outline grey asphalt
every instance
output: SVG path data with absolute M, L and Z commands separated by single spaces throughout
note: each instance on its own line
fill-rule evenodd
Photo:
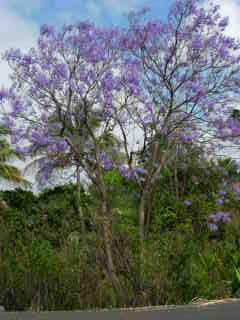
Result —
M 226 303 L 214 305 L 202 306 L 179 307 L 175 308 L 163 308 L 150 310 L 124 311 L 126 310 L 112 311 L 103 311 L 95 312 L 91 311 L 87 312 L 75 311 L 42 312 L 38 313 L 22 312 L 0 312 L 0 320 L 122 320 L 133 319 L 156 320 L 154 319 L 163 320 L 214 320 L 212 319 L 221 320 L 240 320 L 240 302 L 234 302 L 232 303 Z

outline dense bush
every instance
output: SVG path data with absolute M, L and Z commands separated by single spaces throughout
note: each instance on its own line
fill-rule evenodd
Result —
M 139 197 L 139 191 L 135 183 L 120 176 L 117 171 L 107 171 L 105 177 L 109 190 L 112 218 L 112 228 L 113 250 L 119 277 L 123 285 L 128 305 L 146 305 L 187 303 L 196 297 L 211 299 L 233 296 L 240 286 L 240 256 L 239 251 L 240 243 L 239 234 L 240 220 L 239 213 L 240 205 L 237 190 L 232 187 L 239 179 L 235 164 L 227 160 L 216 163 L 210 160 L 199 160 L 199 156 L 192 156 L 190 163 L 182 167 L 182 161 L 172 163 L 164 171 L 157 183 L 152 196 L 151 206 L 148 211 L 146 247 L 143 268 L 139 270 L 139 255 L 137 214 L 136 210 Z M 38 196 L 20 189 L 1 192 L 1 199 L 5 201 L 5 206 L 1 207 L 0 219 L 0 302 L 9 310 L 60 310 L 114 307 L 119 305 L 107 273 L 107 267 L 97 212 L 99 200 L 93 187 L 89 187 L 88 194 L 82 191 L 81 204 L 84 210 L 85 234 L 82 234 L 79 219 L 74 185 L 59 186 L 52 190 L 46 190 Z M 230 215 L 230 223 L 218 223 L 218 230 L 212 231 L 208 228 L 207 220 L 209 215 L 217 211 L 226 212 Z M 177 177 L 173 174 L 177 170 Z

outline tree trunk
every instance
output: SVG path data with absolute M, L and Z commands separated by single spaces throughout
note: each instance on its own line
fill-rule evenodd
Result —
M 145 230 L 145 224 L 146 208 L 149 207 L 146 202 L 150 202 L 148 201 L 152 199 L 150 194 L 152 189 L 152 180 L 156 171 L 155 168 L 156 162 L 159 157 L 160 146 L 158 142 L 155 142 L 155 143 L 152 150 L 152 156 L 151 167 L 150 165 L 148 176 L 145 183 L 144 187 L 142 191 L 138 212 L 139 218 L 139 228 L 140 238 L 141 256 L 143 257 L 144 248 Z M 147 200 L 146 198 L 147 195 Z
M 146 211 L 146 219 L 145 234 L 145 238 L 147 238 L 151 223 L 152 213 L 153 204 L 154 198 L 154 190 L 151 190 L 151 191 L 147 200 Z
M 85 234 L 85 227 L 84 216 L 81 201 L 81 188 L 80 173 L 80 169 L 78 166 L 76 171 L 77 175 L 77 209 L 80 221 L 81 227 L 81 237 L 83 238 Z
M 139 228 L 140 246 L 140 252 L 141 260 L 142 260 L 144 253 L 144 249 L 145 231 L 145 192 L 143 192 L 140 200 L 139 209 L 139 213 L 138 211 L 139 217 Z
M 31 300 L 30 311 L 35 312 L 40 312 L 41 308 L 41 295 L 40 284 L 38 288 L 36 291 Z
M 116 270 L 113 258 L 112 247 L 111 223 L 110 221 L 106 198 L 102 200 L 101 209 L 102 219 L 103 237 L 105 250 L 106 258 L 108 273 L 110 280 L 117 295 L 119 299 L 119 303 L 121 306 L 125 306 L 125 296 L 120 282 L 118 276 L 117 278 Z
M 94 182 L 95 182 L 99 192 L 101 203 L 101 219 L 102 223 L 101 225 L 103 233 L 104 249 L 105 249 L 107 268 L 109 278 L 117 296 L 119 301 L 119 306 L 125 306 L 126 298 L 121 284 L 116 272 L 116 268 L 114 262 L 112 247 L 111 219 L 110 210 L 108 207 L 107 191 L 106 186 L 103 175 L 103 170 L 101 166 L 101 161 L 99 158 L 99 150 L 96 144 L 96 151 L 97 169 L 96 174 L 97 172 L 96 178 L 94 178 Z
M 145 194 L 148 192 L 145 189 L 142 193 L 140 200 L 138 215 L 139 215 L 139 229 L 140 245 L 140 249 L 138 270 L 138 294 L 136 298 L 136 303 L 141 305 L 142 303 L 142 297 L 144 294 L 144 284 L 143 277 L 144 267 L 145 247 L 145 223 L 146 205 L 146 201 Z
M 179 189 L 178 176 L 178 172 L 177 165 L 175 162 L 174 173 L 174 177 L 175 187 L 175 191 L 176 199 L 179 200 Z

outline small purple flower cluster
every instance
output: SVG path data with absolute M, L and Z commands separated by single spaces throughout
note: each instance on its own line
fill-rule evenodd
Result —
M 100 158 L 102 165 L 102 166 L 105 170 L 109 170 L 112 169 L 113 165 L 112 161 L 111 161 L 106 153 L 107 152 L 100 152 Z
M 192 201 L 190 200 L 185 200 L 184 203 L 186 206 L 191 206 L 192 205 Z
M 7 90 L 3 88 L 1 89 L 0 90 L 0 101 L 2 101 L 4 99 L 8 98 L 9 94 L 8 90 Z
M 225 202 L 223 198 L 218 198 L 220 199 L 216 199 L 216 204 L 221 205 L 225 203 L 223 202 Z
M 208 215 L 207 220 L 207 225 L 209 230 L 212 231 L 217 231 L 219 229 L 219 225 L 222 224 L 226 224 L 230 222 L 230 218 L 229 214 L 222 211 L 216 211 L 218 212 Z
M 144 168 L 138 167 L 130 168 L 126 165 L 122 165 L 119 167 L 119 171 L 121 175 L 122 176 L 127 179 L 135 179 L 140 176 L 144 179 L 143 176 L 147 174 L 147 172 Z
M 226 195 L 226 191 L 222 190 L 220 190 L 219 193 L 220 196 L 223 197 Z

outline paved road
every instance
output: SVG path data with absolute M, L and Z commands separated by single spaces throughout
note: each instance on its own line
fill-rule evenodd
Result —
M 12 312 L 2 312 L 0 315 L 0 320 L 131 320 L 131 319 L 135 320 L 139 319 L 150 320 L 213 320 L 240 320 L 240 301 L 214 305 L 203 306 L 168 308 L 162 308 L 159 310 L 153 309 L 155 310 L 121 311 L 112 311 L 90 312 L 48 312 L 34 313 L 22 312 L 16 313 Z

